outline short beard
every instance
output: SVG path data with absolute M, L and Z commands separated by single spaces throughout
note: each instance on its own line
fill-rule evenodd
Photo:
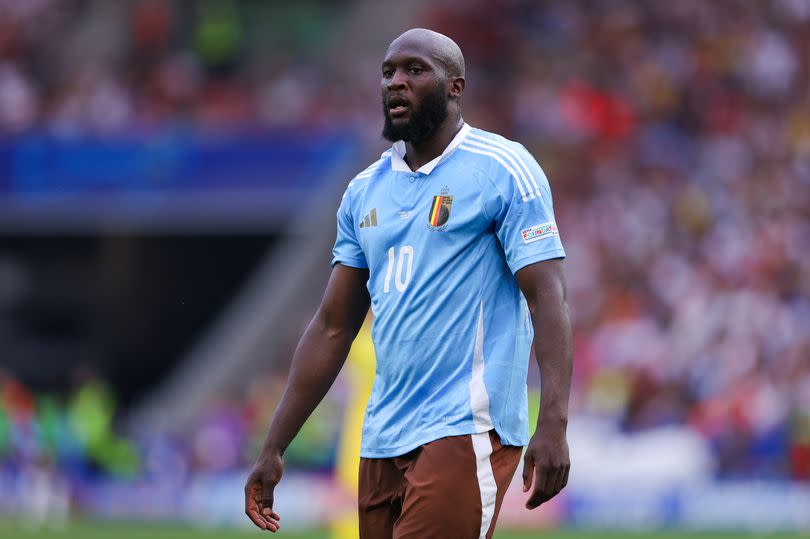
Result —
M 412 111 L 410 120 L 406 123 L 401 125 L 393 125 L 385 99 L 383 97 L 384 124 L 382 134 L 384 138 L 392 142 L 403 141 L 418 145 L 431 137 L 448 116 L 448 98 L 442 86 L 438 85 L 435 92 L 426 95 L 418 109 Z

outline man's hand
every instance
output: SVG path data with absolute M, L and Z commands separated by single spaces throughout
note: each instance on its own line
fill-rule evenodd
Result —
M 245 512 L 254 524 L 263 530 L 275 532 L 279 529 L 280 516 L 272 509 L 274 501 L 273 493 L 275 487 L 281 479 L 283 472 L 283 457 L 279 454 L 266 455 L 262 454 L 255 464 L 247 480 L 245 487 Z
M 534 477 L 534 487 L 526 503 L 527 509 L 533 509 L 548 501 L 561 491 L 567 484 L 570 467 L 569 452 L 564 428 L 553 433 L 541 433 L 539 428 L 531 439 L 524 457 L 523 480 L 523 491 L 528 492 L 531 487 Z

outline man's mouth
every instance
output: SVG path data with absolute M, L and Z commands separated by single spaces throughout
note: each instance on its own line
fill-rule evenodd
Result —
M 391 96 L 387 101 L 388 110 L 390 117 L 396 117 L 404 115 L 407 111 L 409 107 L 408 101 L 404 98 L 400 96 Z

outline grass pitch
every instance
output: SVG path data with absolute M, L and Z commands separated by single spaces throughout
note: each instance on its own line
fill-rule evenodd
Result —
M 0 539 L 215 539 L 247 539 L 251 537 L 274 537 L 280 539 L 332 539 L 329 531 L 313 531 L 304 533 L 282 530 L 277 534 L 264 534 L 258 530 L 208 529 L 180 525 L 165 524 L 82 521 L 73 522 L 63 529 L 28 530 L 7 518 L 0 518 Z M 756 534 L 741 532 L 714 533 L 710 532 L 669 531 L 665 532 L 634 532 L 579 530 L 540 530 L 532 532 L 517 532 L 504 530 L 495 534 L 495 539 L 671 539 L 679 538 L 692 539 L 730 539 L 734 538 L 753 539 L 763 538 L 804 539 L 810 538 L 810 533 L 784 534 Z

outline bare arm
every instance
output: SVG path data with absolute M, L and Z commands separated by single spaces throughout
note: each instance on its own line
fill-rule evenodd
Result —
M 534 477 L 534 487 L 526 504 L 527 508 L 532 509 L 553 498 L 567 483 L 570 464 L 566 435 L 572 366 L 572 342 L 570 318 L 568 309 L 562 259 L 553 259 L 529 265 L 517 272 L 516 278 L 529 306 L 534 330 L 533 346 L 541 375 L 541 393 L 540 412 L 536 429 L 527 449 L 524 459 L 524 491 L 529 491 Z
M 366 286 L 368 271 L 349 267 L 338 264 L 334 268 L 320 306 L 301 338 L 293 357 L 287 386 L 272 420 L 264 445 L 263 452 L 277 452 L 283 454 L 289 444 L 331 386 L 345 361 L 352 343 L 366 316 L 370 302 Z
M 283 455 L 287 447 L 331 386 L 344 363 L 352 343 L 363 322 L 369 307 L 370 301 L 366 285 L 369 271 L 349 267 L 339 264 L 334 267 L 321 304 L 300 340 L 293 357 L 288 383 L 271 422 L 263 447 L 245 486 L 245 512 L 258 527 L 275 532 L 278 528 L 279 515 L 273 511 L 273 491 L 283 472 Z

